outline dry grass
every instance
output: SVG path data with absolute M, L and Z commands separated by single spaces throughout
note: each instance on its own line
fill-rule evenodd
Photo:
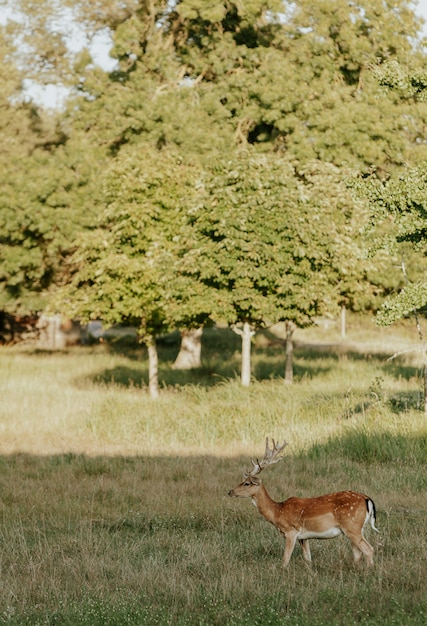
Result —
M 402 466 L 390 475 L 390 467 L 368 467 L 343 459 L 316 461 L 302 457 L 290 459 L 271 472 L 265 482 L 277 498 L 292 493 L 311 493 L 349 485 L 366 490 L 377 499 L 380 536 L 370 537 L 376 549 L 376 565 L 371 572 L 352 566 L 347 541 L 313 542 L 313 568 L 307 568 L 296 549 L 289 569 L 284 571 L 281 565 L 283 542 L 277 532 L 260 518 L 248 501 L 231 501 L 225 493 L 237 480 L 248 459 L 224 459 L 212 457 L 120 458 L 64 455 L 52 457 L 15 456 L 3 460 L 2 475 L 1 573 L 0 612 L 4 623 L 28 624 L 262 624 L 287 623 L 295 624 L 400 623 L 421 625 L 426 616 L 424 580 L 426 545 L 418 540 L 424 526 L 423 491 L 418 479 L 416 489 L 412 486 L 413 470 Z M 355 622 L 346 621 L 351 613 Z
M 170 367 L 176 348 L 163 348 L 161 376 L 164 390 L 158 402 L 150 400 L 145 389 L 146 365 L 138 351 L 121 351 L 98 347 L 51 354 L 18 349 L 3 349 L 0 360 L 1 405 L 0 410 L 0 540 L 0 623 L 89 625 L 156 624 L 317 625 L 346 624 L 425 624 L 427 619 L 424 573 L 427 552 L 423 538 L 427 496 L 426 467 L 427 430 L 425 418 L 416 408 L 418 394 L 417 365 L 407 357 L 388 362 L 380 356 L 364 357 L 353 351 L 346 356 L 298 349 L 295 362 L 296 384 L 290 388 L 277 376 L 283 366 L 282 348 L 269 340 L 254 351 L 254 366 L 260 380 L 243 390 L 232 373 L 239 367 L 234 345 L 223 359 L 217 337 L 205 356 L 208 366 L 192 375 L 176 373 Z M 277 500 L 293 495 L 313 495 L 350 487 L 366 492 L 376 501 L 381 536 L 370 536 L 376 550 L 376 564 L 372 572 L 351 565 L 351 550 L 344 539 L 312 543 L 313 567 L 308 569 L 296 549 L 289 570 L 282 570 L 283 539 L 257 513 L 248 501 L 234 501 L 226 495 L 248 465 L 250 455 L 261 453 L 265 434 L 289 439 L 288 458 L 265 475 L 265 484 Z

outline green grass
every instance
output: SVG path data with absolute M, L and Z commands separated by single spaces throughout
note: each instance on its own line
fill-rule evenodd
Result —
M 427 419 L 417 408 L 419 401 L 418 363 L 408 355 L 388 362 L 379 349 L 372 354 L 341 346 L 323 351 L 316 346 L 300 346 L 295 353 L 295 385 L 288 386 L 283 383 L 283 346 L 274 340 L 255 342 L 254 369 L 257 379 L 249 389 L 240 388 L 238 344 L 230 333 L 205 337 L 203 369 L 192 373 L 176 372 L 170 368 L 177 349 L 173 344 L 161 347 L 161 398 L 153 402 L 146 392 L 147 369 L 143 351 L 131 347 L 101 346 L 51 354 L 11 347 L 0 351 L 0 577 L 0 623 L 14 625 L 243 625 L 424 625 L 427 621 L 425 524 L 427 487 Z M 366 492 L 377 502 L 379 534 L 368 534 L 375 549 L 375 566 L 371 571 L 353 565 L 347 540 L 312 541 L 313 566 L 307 568 L 297 547 L 287 570 L 282 570 L 283 541 L 278 532 L 261 518 L 248 500 L 233 500 L 226 495 L 250 465 L 250 457 L 262 453 L 266 434 L 289 441 L 285 461 L 265 472 L 264 481 L 272 497 L 309 496 L 349 488 Z M 392 352 L 395 346 L 387 342 L 383 353 Z

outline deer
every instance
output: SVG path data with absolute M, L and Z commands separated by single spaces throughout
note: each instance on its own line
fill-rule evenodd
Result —
M 311 564 L 311 555 L 309 539 L 331 539 L 343 534 L 351 541 L 354 562 L 358 563 L 363 555 L 366 559 L 368 567 L 373 565 L 374 549 L 364 536 L 364 529 L 369 523 L 373 530 L 380 532 L 375 526 L 376 520 L 376 511 L 374 501 L 364 494 L 353 491 L 342 491 L 314 497 L 301 498 L 291 497 L 281 502 L 277 502 L 271 498 L 258 475 L 268 466 L 276 463 L 285 458 L 280 454 L 288 444 L 285 440 L 281 446 L 273 440 L 271 449 L 267 436 L 264 456 L 261 461 L 252 459 L 253 469 L 244 474 L 244 481 L 229 491 L 228 495 L 234 497 L 250 497 L 253 503 L 263 517 L 277 528 L 286 541 L 283 559 L 283 566 L 288 567 L 297 539 L 302 549 L 303 557 L 307 563 Z

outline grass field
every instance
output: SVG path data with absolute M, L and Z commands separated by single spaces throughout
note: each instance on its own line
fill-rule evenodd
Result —
M 336 331 L 308 331 L 297 336 L 294 386 L 283 384 L 284 346 L 268 333 L 257 338 L 254 347 L 254 382 L 247 390 L 239 387 L 239 340 L 225 331 L 205 335 L 202 370 L 190 373 L 176 372 L 171 367 L 177 348 L 173 343 L 160 347 L 162 393 L 158 401 L 150 400 L 146 390 L 147 364 L 141 348 L 104 345 L 52 353 L 17 347 L 0 349 L 0 516 L 0 624 L 22 625 L 249 625 L 288 624 L 292 626 L 427 624 L 425 516 L 427 511 L 427 419 L 420 410 L 419 358 L 409 352 L 388 362 L 386 357 L 417 339 L 406 326 L 381 332 L 359 327 L 349 330 L 350 347 L 342 345 Z M 233 500 L 226 495 L 250 465 L 250 458 L 263 452 L 265 435 L 289 441 L 285 460 L 264 472 L 263 480 L 272 496 L 280 500 L 292 495 L 309 496 L 349 488 L 369 493 L 378 507 L 377 524 L 382 534 L 367 533 L 376 551 L 374 569 L 353 566 L 347 540 L 312 541 L 313 566 L 306 566 L 297 547 L 287 570 L 282 569 L 283 541 L 277 531 L 263 520 L 248 500 Z

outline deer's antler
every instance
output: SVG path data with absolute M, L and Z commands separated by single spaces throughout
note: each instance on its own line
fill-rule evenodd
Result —
M 257 460 L 252 460 L 253 467 L 252 471 L 245 474 L 245 478 L 249 476 L 255 476 L 260 473 L 263 469 L 269 465 L 279 462 L 284 457 L 279 455 L 286 445 L 288 445 L 285 440 L 281 446 L 272 439 L 273 446 L 270 450 L 269 446 L 268 437 L 266 439 L 266 447 L 263 459 L 261 461 Z

